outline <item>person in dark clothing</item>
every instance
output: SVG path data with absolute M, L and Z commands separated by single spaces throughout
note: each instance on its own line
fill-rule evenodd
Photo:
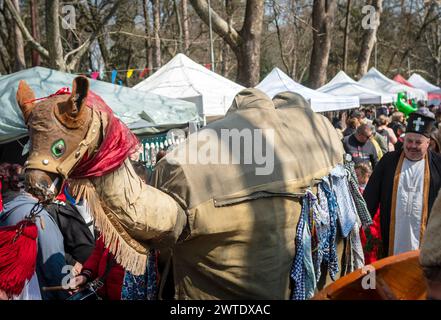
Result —
M 417 112 L 410 115 L 403 146 L 403 150 L 397 150 L 386 154 L 376 166 L 363 194 L 368 208 L 372 216 L 380 209 L 380 217 L 381 233 L 383 241 L 383 256 L 386 256 L 417 249 L 422 238 L 431 208 L 441 186 L 441 156 L 429 150 L 429 137 L 434 120 L 433 115 Z
M 67 201 L 65 203 L 57 201 L 46 206 L 45 209 L 51 215 L 58 226 L 63 236 L 66 262 L 74 267 L 78 263 L 82 264 L 90 257 L 95 245 L 95 239 L 93 234 L 91 231 L 89 226 L 76 207 Z
M 355 163 L 370 162 L 373 169 L 378 161 L 378 156 L 374 145 L 370 140 L 373 134 L 372 126 L 367 124 L 361 124 L 357 129 L 355 133 L 351 135 L 344 138 L 343 143 L 345 151 L 352 156 L 352 158 Z

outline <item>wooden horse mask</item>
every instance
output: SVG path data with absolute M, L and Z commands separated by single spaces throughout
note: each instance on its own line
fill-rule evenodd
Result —
M 24 80 L 20 81 L 16 97 L 18 104 L 22 111 L 25 122 L 28 126 L 30 139 L 30 147 L 29 156 L 25 164 L 25 175 L 26 187 L 28 191 L 39 198 L 49 199 L 58 194 L 61 179 L 57 179 L 60 174 L 63 178 L 67 178 L 68 170 L 59 170 L 63 163 L 72 156 L 74 152 L 78 153 L 77 148 L 87 135 L 92 119 L 92 110 L 86 106 L 87 96 L 89 89 L 89 82 L 86 77 L 80 76 L 74 79 L 71 94 L 57 95 L 49 97 L 40 102 L 36 103 L 34 93 Z

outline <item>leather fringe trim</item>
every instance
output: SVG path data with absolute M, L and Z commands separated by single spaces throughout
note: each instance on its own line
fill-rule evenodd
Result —
M 87 179 L 81 179 L 77 180 L 70 180 L 69 183 L 71 190 L 77 201 L 82 198 L 86 200 L 95 221 L 95 225 L 103 236 L 105 245 L 114 256 L 117 263 L 134 275 L 140 275 L 145 274 L 147 264 L 148 250 L 132 238 L 126 231 L 112 212 L 111 210 L 101 203 L 100 199 L 92 182 Z

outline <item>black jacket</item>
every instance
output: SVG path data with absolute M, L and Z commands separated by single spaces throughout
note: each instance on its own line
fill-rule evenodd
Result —
M 76 261 L 77 261 L 83 264 L 93 251 L 95 244 L 95 239 L 85 221 L 76 208 L 76 207 L 69 203 L 63 205 L 58 203 L 52 203 L 45 207 L 48 213 L 54 218 L 63 236 L 66 260 L 67 264 L 74 265 Z
M 375 168 L 364 191 L 363 196 L 366 201 L 368 210 L 373 217 L 380 205 L 380 222 L 384 256 L 387 256 L 389 243 L 389 236 L 391 213 L 391 208 L 394 176 L 399 159 L 402 151 L 393 151 L 384 155 Z M 428 151 L 429 157 L 430 176 L 429 199 L 428 207 L 429 213 L 440 188 L 441 188 L 441 155 Z

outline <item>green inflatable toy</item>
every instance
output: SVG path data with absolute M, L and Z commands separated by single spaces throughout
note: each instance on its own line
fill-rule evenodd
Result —
M 405 93 L 403 92 L 399 92 L 398 95 L 397 101 L 395 104 L 398 110 L 399 111 L 405 114 L 406 117 L 408 117 L 410 113 L 417 111 L 417 109 L 418 109 L 414 100 L 412 101 L 412 105 L 410 105 L 407 101 L 407 97 Z

